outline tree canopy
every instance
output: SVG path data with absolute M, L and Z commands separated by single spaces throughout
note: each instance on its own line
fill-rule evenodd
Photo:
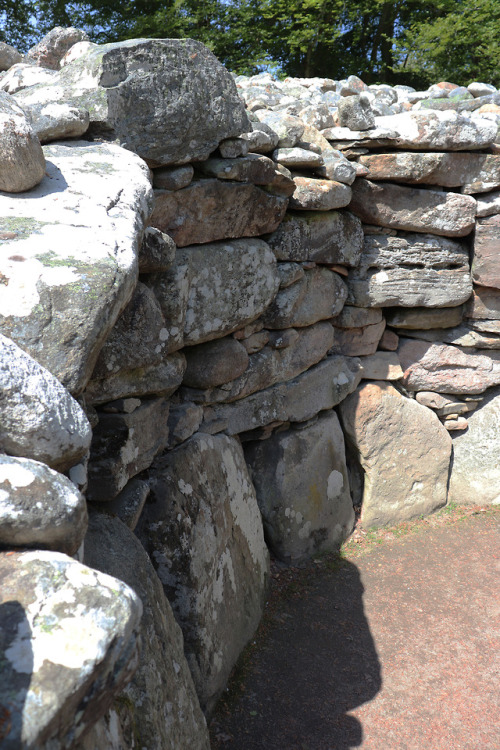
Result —
M 353 0 L 347 4 L 344 0 L 126 0 L 120 4 L 112 0 L 89 0 L 69 3 L 62 0 L 4 0 L 0 16 L 0 39 L 24 51 L 55 25 L 71 25 L 85 29 L 92 41 L 105 42 L 135 37 L 169 38 L 192 37 L 206 44 L 228 68 L 238 73 L 254 73 L 264 69 L 272 69 L 283 75 L 343 77 L 355 73 L 368 82 L 404 83 L 420 87 L 439 80 L 449 80 L 461 84 L 481 80 L 500 86 L 500 3 L 496 0 Z

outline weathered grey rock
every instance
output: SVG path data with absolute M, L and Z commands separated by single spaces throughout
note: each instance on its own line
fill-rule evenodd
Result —
M 486 192 L 500 186 L 500 156 L 491 154 L 459 153 L 396 153 L 364 155 L 359 157 L 359 162 L 369 170 L 368 179 L 375 181 L 380 180 L 416 184 L 437 185 L 445 187 L 463 187 L 462 192 L 469 194 Z
M 460 237 L 469 234 L 474 226 L 476 203 L 472 197 L 451 192 L 442 192 L 405 187 L 388 183 L 376 183 L 359 178 L 353 184 L 352 189 L 353 193 L 350 208 L 363 222 L 398 229 L 436 234 L 441 236 Z
M 40 461 L 60 471 L 64 471 L 76 464 L 87 453 L 91 438 L 91 428 L 83 410 L 56 378 L 10 340 L 0 334 L 0 451 L 13 455 L 22 456 Z
M 105 503 L 94 503 L 92 507 L 102 513 L 113 517 L 117 517 L 133 532 L 138 522 L 146 501 L 150 493 L 150 488 L 148 482 L 138 478 L 133 478 L 115 498 L 109 502 Z
M 168 269 L 175 259 L 176 246 L 172 238 L 153 227 L 147 227 L 144 234 L 139 253 L 139 273 L 154 273 L 163 271 Z
M 219 144 L 219 151 L 222 158 L 235 158 L 247 156 L 249 150 L 247 141 L 239 137 L 226 139 Z
M 239 182 L 249 182 L 258 185 L 264 185 L 272 182 L 275 175 L 275 165 L 272 159 L 262 155 L 254 154 L 248 154 L 247 156 L 239 158 L 228 159 L 212 157 L 198 165 L 202 172 L 208 176 L 224 180 L 231 180 Z
M 146 552 L 136 537 L 117 519 L 92 513 L 85 545 L 85 562 L 93 568 L 118 578 L 130 586 L 143 602 L 143 615 L 140 627 L 142 646 L 138 668 L 132 680 L 112 706 L 120 718 L 123 729 L 124 747 L 143 747 L 149 750 L 177 750 L 187 747 L 197 750 L 210 750 L 206 721 L 200 708 L 189 669 L 183 653 L 183 639 L 159 580 Z
M 472 277 L 475 282 L 480 285 L 500 289 L 500 257 L 499 253 L 500 233 L 500 215 L 497 214 L 486 218 L 479 218 L 476 223 L 476 229 L 474 241 L 474 253 L 472 267 Z
M 492 288 L 483 287 L 474 285 L 472 296 L 467 306 L 467 317 L 476 320 L 500 320 L 500 290 Z
M 51 372 L 73 393 L 80 393 L 89 379 L 102 344 L 131 296 L 137 280 L 137 252 L 146 217 L 150 210 L 151 191 L 147 166 L 138 157 L 114 145 L 78 142 L 44 146 L 47 163 L 47 178 L 31 192 L 29 200 L 19 201 L 7 196 L 0 196 L 0 212 L 2 226 L 10 238 L 4 241 L 0 267 L 4 283 L 0 300 L 0 331 L 14 340 Z
M 259 109 L 255 114 L 262 125 L 267 125 L 270 129 L 276 133 L 279 139 L 276 145 L 280 148 L 293 148 L 300 139 L 304 131 L 304 123 L 297 117 L 281 112 L 275 112 L 264 109 Z
M 8 94 L 0 91 L 0 159 L 2 166 L 0 174 L 0 190 L 13 193 L 17 193 L 29 190 L 41 181 L 45 172 L 45 160 L 40 143 L 25 113 L 12 99 Z
M 178 250 L 175 262 L 167 272 L 150 277 L 148 282 L 159 300 L 165 319 L 168 332 L 168 350 L 172 350 L 221 337 L 236 330 L 259 317 L 274 297 L 279 287 L 279 278 L 276 267 L 276 260 L 268 245 L 261 239 L 241 239 L 223 243 L 217 243 Z
M 248 149 L 250 152 L 261 153 L 269 153 L 277 147 L 279 140 L 279 135 L 269 126 L 262 122 L 251 122 L 252 132 L 243 133 L 241 137 L 248 145 Z
M 6 707 L 8 720 L 3 727 L 2 746 L 7 750 L 14 750 L 23 747 L 71 747 L 107 710 L 114 698 L 131 678 L 137 666 L 138 654 L 138 632 L 142 610 L 141 602 L 131 589 L 120 581 L 93 570 L 58 552 L 36 550 L 32 551 L 0 554 L 0 587 L 2 680 L 0 684 L 0 704 Z
M 272 329 L 309 326 L 318 321 L 332 318 L 340 312 L 347 297 L 347 289 L 342 279 L 338 274 L 320 266 L 308 271 L 293 285 L 279 291 L 275 298 L 263 315 L 262 319 L 265 326 Z
M 364 380 L 375 380 L 379 381 L 386 380 L 392 381 L 401 379 L 404 375 L 400 364 L 398 354 L 394 351 L 378 351 L 373 354 L 360 357 L 359 359 L 361 366 L 361 378 Z
M 209 388 L 205 391 L 192 388 L 182 388 L 182 398 L 198 403 L 228 403 L 269 387 L 281 382 L 287 382 L 321 360 L 332 346 L 333 338 L 333 330 L 329 323 L 322 322 L 304 329 L 287 329 L 288 340 L 279 343 L 275 340 L 247 358 L 248 364 L 244 372 L 230 383 L 218 388 Z
M 6 71 L 16 63 L 20 63 L 23 59 L 23 55 L 17 51 L 14 47 L 4 42 L 0 42 L 0 71 Z
M 280 289 L 284 289 L 287 288 L 304 277 L 305 271 L 301 264 L 292 262 L 280 262 L 277 267 L 280 280 Z
M 169 404 L 164 398 L 154 398 L 143 402 L 140 407 L 129 413 L 115 414 L 99 413 L 99 422 L 94 431 L 89 464 L 89 477 L 88 498 L 92 501 L 109 502 L 123 489 L 131 478 L 150 466 L 155 456 L 166 447 L 168 436 L 168 428 L 167 424 Z
M 500 470 L 498 466 L 500 410 L 500 390 L 496 388 L 490 392 L 481 405 L 474 413 L 468 416 L 468 430 L 453 439 L 453 461 L 450 475 L 449 502 L 480 505 L 500 503 Z
M 343 95 L 338 104 L 338 120 L 341 126 L 360 131 L 367 130 L 375 126 L 375 118 L 370 106 L 370 102 L 367 96 L 362 94 L 355 95 Z
M 61 59 L 60 62 L 60 66 L 61 68 L 85 54 L 90 50 L 98 46 L 97 44 L 89 41 L 80 41 L 73 44 Z
M 70 480 L 41 463 L 28 459 L 0 455 L 0 547 L 29 547 L 39 549 L 49 549 L 72 555 L 78 550 L 84 538 L 87 526 L 87 512 L 85 500 Z
M 322 155 L 298 146 L 291 148 L 282 148 L 276 149 L 273 153 L 273 159 L 288 168 L 305 169 L 318 167 L 323 164 L 323 160 Z
M 351 186 L 356 177 L 360 165 L 350 162 L 338 151 L 330 147 L 330 151 L 322 152 L 323 161 L 323 165 L 314 169 L 316 175 Z
M 338 328 L 357 328 L 374 325 L 381 323 L 383 319 L 382 310 L 375 308 L 362 308 L 345 305 L 340 314 L 331 321 L 334 326 Z
M 411 329 L 433 329 L 452 328 L 459 325 L 462 321 L 464 310 L 463 306 L 447 308 L 434 308 L 393 309 L 385 311 L 386 318 L 388 325 L 396 328 Z
M 291 429 L 273 434 L 269 439 L 245 444 L 245 456 L 255 488 L 267 538 L 272 551 L 279 559 L 292 563 L 318 553 L 335 551 L 350 533 L 354 524 L 354 512 L 350 493 L 345 456 L 344 438 L 335 411 L 330 411 L 319 416 L 317 420 L 298 429 Z
M 471 326 L 463 324 L 454 328 L 429 330 L 408 330 L 402 331 L 402 335 L 423 340 L 445 343 L 450 343 L 461 347 L 483 349 L 500 349 L 500 334 L 499 326 L 494 321 L 489 325 L 487 323 Z
M 190 438 L 199 428 L 203 418 L 203 408 L 199 405 L 189 402 L 177 404 L 171 404 L 167 423 L 169 434 L 167 448 L 171 449 Z
M 215 387 L 229 382 L 242 375 L 248 367 L 249 359 L 246 349 L 240 342 L 230 336 L 211 341 L 192 347 L 186 347 L 185 352 L 187 365 L 183 380 L 183 384 L 190 387 L 203 389 Z
M 273 180 L 262 188 L 267 192 L 273 195 L 280 196 L 284 198 L 289 198 L 294 192 L 296 188 L 295 184 L 292 178 L 292 174 L 287 168 L 280 164 L 275 163 L 275 171 Z
M 0 84 L 0 89 L 10 94 L 14 94 L 23 89 L 39 84 L 50 84 L 57 79 L 57 73 L 51 70 L 36 67 L 32 64 L 20 62 L 14 65 L 9 70 L 1 79 Z
M 397 237 L 385 234 L 365 236 L 364 246 L 359 268 L 350 273 L 348 283 L 348 303 L 364 307 L 378 306 L 427 307 L 446 307 L 452 305 L 459 305 L 468 299 L 472 291 L 472 284 L 469 271 L 468 248 L 457 242 L 427 234 L 410 234 L 400 233 Z
M 91 118 L 91 128 L 95 131 L 103 131 L 146 160 L 151 167 L 184 163 L 207 158 L 221 140 L 239 134 L 249 128 L 248 120 L 231 76 L 204 45 L 194 40 L 166 39 L 137 39 L 97 46 L 61 69 L 58 79 L 49 86 L 37 86 L 18 95 L 26 103 L 63 100 L 71 104 L 88 108 Z
M 451 439 L 434 413 L 412 400 L 405 398 L 387 382 L 369 382 L 362 385 L 339 406 L 344 431 L 359 453 L 359 460 L 365 473 L 362 512 L 362 521 L 365 528 L 382 526 L 410 519 L 422 514 L 428 514 L 446 503 L 448 475 L 451 452 Z
M 398 352 L 404 373 L 403 385 L 410 391 L 432 390 L 440 393 L 463 394 L 471 395 L 483 393 L 487 388 L 500 384 L 500 352 L 477 353 L 474 349 L 463 350 L 458 347 L 444 344 L 401 338 Z
M 363 232 L 360 220 L 347 211 L 336 212 L 287 213 L 279 227 L 267 240 L 278 260 L 314 261 L 319 263 L 334 264 L 341 264 L 351 267 L 358 265 L 363 245 Z
M 269 563 L 258 506 L 239 443 L 230 437 L 198 434 L 160 459 L 155 464 L 152 480 L 153 503 L 147 506 L 140 524 L 139 537 L 148 550 L 184 635 L 184 649 L 202 707 L 209 714 L 225 685 L 236 659 L 256 629 L 261 616 L 269 568 Z M 195 474 L 191 471 L 194 464 L 199 468 Z
M 321 130 L 330 127 L 334 126 L 334 119 L 327 105 L 319 102 L 318 104 L 310 105 L 301 110 L 298 115 L 301 120 L 308 125 Z
M 230 238 L 250 237 L 274 231 L 282 220 L 288 202 L 286 198 L 272 195 L 251 184 L 243 183 L 236 184 L 215 179 L 203 179 L 194 181 L 185 189 L 174 191 L 155 191 L 155 204 L 150 223 L 173 238 L 178 247 Z
M 194 173 L 194 169 L 191 163 L 176 167 L 161 167 L 153 170 L 153 186 L 156 188 L 170 190 L 178 190 L 183 188 L 190 184 L 193 178 Z
M 123 370 L 100 379 L 94 379 L 90 380 L 84 393 L 87 403 L 95 405 L 122 398 L 137 397 L 156 395 L 169 396 L 174 393 L 181 384 L 186 366 L 185 356 L 179 352 L 174 353 L 164 357 L 158 364 L 145 366 L 130 370 Z
M 334 336 L 333 343 L 330 353 L 356 357 L 374 354 L 376 351 L 380 340 L 385 329 L 385 320 L 372 325 L 367 325 L 362 327 L 346 328 L 339 328 L 335 327 L 336 321 L 332 321 L 334 328 Z
M 313 211 L 327 211 L 349 205 L 352 195 L 351 188 L 347 185 L 330 180 L 324 180 L 301 176 L 294 176 L 295 190 L 290 200 L 290 207 L 294 209 Z
M 50 103 L 41 105 L 25 106 L 24 108 L 31 121 L 34 131 L 41 143 L 47 143 L 55 140 L 80 137 L 86 132 L 89 126 L 89 114 L 87 110 L 71 106 L 64 103 Z
M 485 83 L 479 82 L 471 82 L 467 87 L 468 91 L 475 97 L 479 97 L 484 96 L 490 94 L 496 93 L 497 89 L 493 85 Z
M 233 435 L 252 430 L 276 422 L 303 422 L 309 420 L 321 411 L 333 408 L 355 389 L 360 380 L 359 359 L 339 356 L 331 356 L 292 380 L 271 387 L 230 404 L 223 404 L 206 407 L 201 429 L 212 434 L 224 431 L 228 434 Z
M 60 62 L 62 58 L 73 45 L 79 42 L 88 41 L 88 35 L 82 30 L 72 27 L 65 28 L 57 26 L 50 31 L 38 44 L 30 49 L 26 55 L 26 60 L 40 67 L 56 70 L 60 69 Z
M 338 89 L 339 92 L 342 97 L 357 95 L 363 92 L 369 90 L 367 86 L 359 77 L 354 75 L 350 75 L 345 81 L 340 82 Z
M 477 199 L 476 217 L 484 217 L 500 213 L 500 191 L 498 191 L 479 196 Z
M 422 112 L 413 111 L 375 118 L 375 128 L 370 131 L 351 131 L 347 128 L 328 128 L 323 133 L 329 141 L 348 141 L 355 147 L 359 145 L 400 148 L 421 151 L 458 151 L 482 149 L 494 142 L 497 136 L 495 124 L 483 118 L 474 120 L 455 111 L 428 111 Z

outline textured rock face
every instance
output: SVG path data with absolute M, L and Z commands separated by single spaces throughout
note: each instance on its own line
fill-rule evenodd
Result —
M 396 236 L 383 235 L 366 235 L 359 268 L 350 273 L 348 284 L 348 303 L 361 306 L 395 306 L 412 307 L 416 306 L 439 307 L 458 305 L 468 299 L 472 290 L 467 247 L 457 242 L 427 234 L 412 234 L 400 233 Z
M 167 351 L 173 351 L 185 345 L 193 345 L 221 337 L 245 325 L 258 317 L 269 305 L 280 285 L 275 258 L 268 245 L 260 239 L 241 239 L 225 243 L 215 243 L 201 247 L 190 247 L 178 251 L 175 262 L 167 272 L 156 275 L 148 280 L 159 301 L 166 321 L 167 335 Z
M 410 519 L 422 514 L 427 514 L 446 503 L 448 474 L 451 451 L 451 439 L 437 417 L 430 410 L 403 396 L 391 385 L 381 382 L 370 382 L 362 385 L 339 406 L 345 432 L 359 452 L 359 460 L 365 473 L 362 512 L 362 519 L 364 527 L 378 527 Z
M 145 747 L 149 750 L 178 750 L 189 747 L 193 750 L 209 750 L 209 742 L 205 719 L 201 711 L 189 669 L 183 653 L 183 638 L 149 557 L 136 537 L 116 518 L 93 514 L 90 519 L 89 528 L 85 543 L 85 563 L 93 568 L 124 581 L 143 602 L 143 615 L 140 626 L 141 648 L 138 668 L 132 680 L 112 706 L 120 718 L 124 747 Z M 110 745 L 101 745 L 103 750 Z
M 83 410 L 56 378 L 10 340 L 0 334 L 0 450 L 12 455 L 28 457 L 47 464 L 57 470 L 64 471 L 76 464 L 88 451 L 91 438 L 91 429 Z
M 299 213 L 287 213 L 279 228 L 268 239 L 269 243 L 279 261 L 313 261 L 319 263 L 343 264 L 349 266 L 357 266 L 363 245 L 363 233 L 361 223 L 358 218 L 347 212 L 332 211 L 327 213 L 321 212 Z
M 67 478 L 49 468 L 44 464 L 28 459 L 7 457 L 0 455 L 0 547 L 32 547 L 40 549 L 49 549 L 72 555 L 77 551 L 84 538 L 87 526 L 87 513 L 85 500 Z
M 481 218 L 477 220 L 474 244 L 474 258 L 472 268 L 472 276 L 475 282 L 483 286 L 500 289 L 500 258 L 499 254 L 500 236 L 500 214 L 485 218 Z
M 215 179 L 205 179 L 192 182 L 187 188 L 175 191 L 155 191 L 155 207 L 150 221 L 152 225 L 173 238 L 178 248 L 193 244 L 206 243 L 228 238 L 252 237 L 274 231 L 284 216 L 288 202 L 286 198 L 269 194 L 252 184 L 242 183 L 234 184 Z
M 253 634 L 261 616 L 269 564 L 255 492 L 249 478 L 240 445 L 232 438 L 199 434 L 155 463 L 152 487 L 153 502 L 147 506 L 138 530 L 139 536 L 148 550 L 184 635 L 185 651 L 202 708 L 207 712 L 211 711 L 241 650 Z M 193 464 L 199 468 L 195 475 L 192 470 Z
M 38 105 L 25 106 L 25 110 L 33 124 L 33 128 L 41 143 L 45 143 L 66 138 L 78 138 L 86 132 L 89 126 L 89 115 L 87 110 L 71 106 L 64 103 L 50 103 Z
M 3 283 L 0 301 L 0 331 L 14 340 L 51 372 L 73 393 L 81 392 L 90 376 L 100 348 L 132 293 L 137 279 L 137 256 L 139 240 L 151 205 L 151 192 L 147 167 L 138 157 L 114 145 L 79 142 L 44 146 L 47 163 L 47 178 L 31 193 L 29 201 L 17 201 L 7 196 L 0 196 L 0 211 L 2 226 L 10 237 L 4 241 L 0 267 Z
M 234 435 L 276 422 L 301 422 L 309 420 L 321 411 L 333 408 L 355 389 L 361 377 L 358 359 L 340 356 L 331 356 L 292 380 L 271 387 L 230 404 L 223 404 L 206 407 L 204 411 L 204 418 L 201 429 L 211 433 L 224 432 Z
M 78 42 L 87 41 L 88 37 L 86 33 L 79 29 L 71 27 L 66 28 L 60 27 L 55 27 L 35 46 L 30 49 L 26 56 L 26 60 L 38 66 L 55 70 L 59 70 L 61 60 L 69 49 Z
M 350 208 L 365 223 L 410 231 L 428 232 L 441 236 L 458 237 L 465 236 L 471 232 L 474 226 L 476 203 L 471 196 L 410 188 L 388 183 L 381 184 L 358 178 L 352 185 L 353 196 Z
M 187 348 L 186 354 L 187 366 L 183 380 L 184 384 L 193 388 L 212 388 L 229 382 L 237 378 L 244 373 L 249 364 L 249 356 L 244 346 L 231 336 L 225 338 Z
M 468 429 L 453 439 L 453 459 L 450 477 L 449 501 L 461 504 L 500 504 L 500 469 L 498 463 L 500 432 L 500 390 L 496 388 L 490 392 L 478 409 L 468 417 Z
M 189 39 L 133 40 L 97 46 L 63 68 L 57 80 L 48 87 L 40 87 L 19 94 L 19 101 L 28 103 L 63 100 L 89 110 L 92 127 L 109 133 L 126 148 L 136 152 L 152 167 L 206 159 L 222 140 L 249 130 L 250 126 L 231 76 L 203 44 Z
M 478 353 L 473 349 L 462 349 L 457 346 L 401 338 L 398 351 L 404 373 L 403 385 L 411 391 L 430 390 L 440 393 L 467 394 L 480 394 L 490 387 L 500 384 L 500 352 Z
M 290 200 L 290 207 L 294 209 L 313 211 L 327 211 L 346 206 L 350 203 L 352 194 L 349 186 L 336 181 L 328 180 L 315 179 L 308 177 L 294 176 L 295 190 Z
M 8 707 L 9 722 L 3 727 L 2 746 L 9 750 L 25 747 L 69 747 L 106 712 L 114 697 L 130 679 L 137 667 L 138 651 L 138 631 L 142 610 L 141 601 L 129 587 L 116 579 L 88 568 L 60 553 L 38 550 L 26 552 L 0 554 L 0 598 L 2 677 L 0 684 L 0 704 Z
M 300 425 L 300 429 L 293 429 L 275 433 L 265 441 L 245 444 L 245 455 L 256 490 L 258 502 L 263 516 L 266 534 L 272 551 L 282 560 L 292 562 L 322 552 L 335 550 L 350 533 L 354 523 L 354 515 L 345 461 L 344 439 L 336 413 L 332 411 L 322 415 L 310 424 Z
M 12 193 L 19 193 L 31 189 L 42 180 L 45 170 L 45 160 L 39 140 L 22 108 L 17 105 L 8 94 L 0 91 L 0 158 L 2 166 L 0 174 L 0 190 Z
M 18 52 L 15 48 L 8 44 L 4 42 L 0 42 L 0 71 L 4 71 L 8 70 L 11 66 L 22 61 L 23 55 Z
M 445 187 L 462 187 L 464 193 L 469 194 L 486 192 L 500 186 L 500 156 L 489 154 L 451 153 L 401 153 L 361 155 L 358 161 L 369 169 L 368 179 L 415 184 L 437 185 Z

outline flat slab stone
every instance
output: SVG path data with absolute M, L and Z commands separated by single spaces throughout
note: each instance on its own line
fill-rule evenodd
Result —
M 54 550 L 71 555 L 76 553 L 82 542 L 87 528 L 87 510 L 85 500 L 70 480 L 41 463 L 33 460 L 0 455 L 0 548 L 25 547 Z
M 274 433 L 267 440 L 245 443 L 245 456 L 256 491 L 259 507 L 263 515 L 266 536 L 273 552 L 280 559 L 290 563 L 324 552 L 335 551 L 351 531 L 354 524 L 354 514 L 345 459 L 344 437 L 335 411 L 328 411 L 309 424 L 301 425 L 299 429 L 291 429 Z
M 35 86 L 18 93 L 18 103 L 57 102 L 62 101 L 87 109 L 90 114 L 92 131 L 112 136 L 126 148 L 139 154 L 152 167 L 206 159 L 222 140 L 250 129 L 250 125 L 230 74 L 202 43 L 189 39 L 133 39 L 93 47 L 63 68 L 50 84 Z
M 467 247 L 458 242 L 428 234 L 400 233 L 396 236 L 387 234 L 366 235 L 359 268 L 349 272 L 347 303 L 365 307 L 380 307 L 391 306 L 412 307 L 421 306 L 435 308 L 461 304 L 470 297 L 472 290 L 469 267 L 469 253 Z
M 413 153 L 396 152 L 387 154 L 361 155 L 358 161 L 369 170 L 367 178 L 374 181 L 381 180 L 414 184 L 438 185 L 445 187 L 462 187 L 462 193 L 469 194 L 487 192 L 500 186 L 500 156 L 489 154 L 461 153 Z
M 423 514 L 428 514 L 446 503 L 449 466 L 451 454 L 451 439 L 435 414 L 415 401 L 404 397 L 391 384 L 377 381 L 363 384 L 339 406 L 343 426 L 348 437 L 357 448 L 360 463 L 365 473 L 362 512 L 362 521 L 365 528 L 382 526 L 410 519 Z
M 497 387 L 491 391 L 476 411 L 467 417 L 468 430 L 456 436 L 453 441 L 453 462 L 450 477 L 449 502 L 461 504 L 500 504 L 500 468 L 498 463 L 500 426 L 500 392 Z
M 139 157 L 115 145 L 79 141 L 44 146 L 48 172 L 41 183 L 22 199 L 0 195 L 0 225 L 2 230 L 0 268 L 3 283 L 0 301 L 0 332 L 11 338 L 52 373 L 74 394 L 80 393 L 89 379 L 101 346 L 132 294 L 138 276 L 137 255 L 145 221 L 150 212 L 152 195 L 148 168 Z
M 290 199 L 290 207 L 294 209 L 316 211 L 328 211 L 349 205 L 352 193 L 350 187 L 342 183 L 330 180 L 313 179 L 309 177 L 294 176 L 295 190 Z
M 451 328 L 460 325 L 464 314 L 464 310 L 463 306 L 446 308 L 432 308 L 392 309 L 385 312 L 387 324 L 398 329 L 434 329 Z
M 203 432 L 215 433 L 222 432 L 233 435 L 252 430 L 276 422 L 305 422 L 320 412 L 334 407 L 356 388 L 361 378 L 358 359 L 334 355 L 329 357 L 292 380 L 271 387 L 230 404 L 223 404 L 205 407 L 203 421 L 200 428 Z
M 141 601 L 131 589 L 119 580 L 93 570 L 58 552 L 37 551 L 0 553 L 0 587 L 2 680 L 0 684 L 0 705 L 7 707 L 9 722 L 3 727 L 2 744 L 5 750 L 17 750 L 21 747 L 69 747 L 106 712 L 114 698 L 131 678 L 138 664 L 138 632 L 142 611 Z
M 172 237 L 178 247 L 201 243 L 207 243 L 228 238 L 252 237 L 272 232 L 278 227 L 285 213 L 288 203 L 287 198 L 271 194 L 250 183 L 237 183 L 214 179 L 203 179 L 194 181 L 184 189 L 173 191 L 155 191 L 155 205 L 150 221 L 151 225 Z
M 476 320 L 500 320 L 500 290 L 492 288 L 484 287 L 478 285 L 474 285 L 473 294 L 467 307 L 467 317 Z
M 472 277 L 475 282 L 483 286 L 500 289 L 500 256 L 499 252 L 500 240 L 500 213 L 486 218 L 478 218 L 476 225 L 476 229 L 474 241 L 474 253 L 472 267 Z
M 404 230 L 430 233 L 442 236 L 458 237 L 465 236 L 471 232 L 474 226 L 476 210 L 476 202 L 472 197 L 450 192 L 442 192 L 405 187 L 389 183 L 375 183 L 358 177 L 352 185 L 353 194 L 350 208 L 364 223 Z

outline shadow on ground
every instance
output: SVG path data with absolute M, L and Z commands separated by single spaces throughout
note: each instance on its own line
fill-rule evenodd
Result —
M 381 688 L 381 669 L 374 641 L 364 612 L 363 589 L 358 569 L 352 562 L 342 561 L 334 577 L 328 569 L 308 576 L 307 591 L 300 589 L 280 603 L 279 611 L 270 614 L 258 635 L 258 648 L 250 648 L 240 669 L 243 674 L 236 673 L 211 722 L 212 750 L 349 750 L 362 744 L 363 727 L 349 712 L 373 698 Z

